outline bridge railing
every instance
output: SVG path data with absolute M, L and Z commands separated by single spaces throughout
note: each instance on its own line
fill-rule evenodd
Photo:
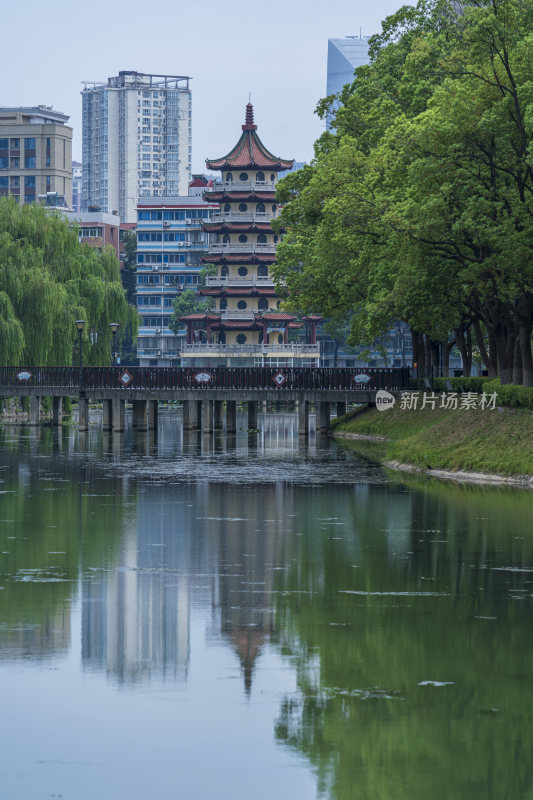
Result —
M 42 388 L 45 395 L 45 388 L 65 388 L 77 393 L 79 389 L 126 390 L 234 390 L 311 391 L 375 389 L 398 390 L 409 386 L 409 368 L 367 368 L 237 367 L 129 367 L 83 367 L 81 377 L 79 367 L 0 367 L 0 388 L 25 386 Z

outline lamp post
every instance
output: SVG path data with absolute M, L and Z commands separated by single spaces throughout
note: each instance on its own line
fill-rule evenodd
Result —
M 82 384 L 82 370 L 83 366 L 82 343 L 82 334 L 85 323 L 85 320 L 76 320 L 75 324 L 78 330 L 79 340 L 79 385 L 81 390 Z
M 112 351 L 112 360 L 113 366 L 116 366 L 116 339 L 117 331 L 120 323 L 110 323 L 110 327 L 112 331 L 113 336 Z

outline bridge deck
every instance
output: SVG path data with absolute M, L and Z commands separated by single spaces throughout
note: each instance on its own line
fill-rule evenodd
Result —
M 74 367 L 0 367 L 0 396 L 36 396 L 43 395 L 100 398 L 120 396 L 124 399 L 157 399 L 164 400 L 205 398 L 234 400 L 257 399 L 295 399 L 348 400 L 370 402 L 378 388 L 396 392 L 409 386 L 409 368 L 358 368 L 238 367 L 195 368 L 137 367 L 85 367 L 81 369 Z

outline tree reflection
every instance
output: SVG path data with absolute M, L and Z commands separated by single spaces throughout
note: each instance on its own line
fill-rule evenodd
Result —
M 284 697 L 276 725 L 277 740 L 307 757 L 316 770 L 320 794 L 336 800 L 387 799 L 527 797 L 531 786 L 531 711 L 528 703 L 533 665 L 529 634 L 533 572 L 533 541 L 530 529 L 532 502 L 528 494 L 431 485 L 430 491 L 383 491 L 375 488 L 354 498 L 351 536 L 336 537 L 323 519 L 306 515 L 296 563 L 286 575 L 277 615 L 280 648 L 297 668 L 298 694 Z

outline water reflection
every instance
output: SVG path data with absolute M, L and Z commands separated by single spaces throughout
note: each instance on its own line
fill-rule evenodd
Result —
M 233 733 L 235 753 L 255 746 L 268 776 L 287 762 L 302 781 L 312 768 L 319 794 L 332 799 L 371 798 L 525 797 L 529 791 L 532 653 L 529 639 L 533 578 L 532 498 L 525 492 L 447 485 L 423 479 L 399 483 L 348 449 L 312 436 L 309 448 L 296 433 L 294 415 L 263 416 L 259 434 L 241 430 L 234 436 L 183 431 L 174 414 L 161 415 L 158 436 L 128 430 L 123 434 L 103 434 L 94 426 L 83 436 L 74 428 L 6 429 L 0 432 L 0 667 L 8 680 L 19 664 L 32 664 L 40 676 L 80 654 L 67 691 L 70 702 L 83 707 L 88 681 L 102 681 L 110 692 L 127 691 L 132 713 L 151 716 L 150 748 L 164 748 L 172 705 L 147 702 L 145 692 L 182 693 L 191 705 L 187 729 L 175 734 L 174 747 L 185 749 L 198 719 L 198 742 L 217 721 L 237 719 L 241 702 L 248 709 Z M 252 775 L 246 789 L 261 797 L 308 796 L 284 775 L 279 791 L 269 777 L 258 787 Z M 234 777 L 223 764 L 234 752 L 218 739 L 220 783 L 233 789 L 217 796 L 234 797 Z M 42 736 L 55 712 L 44 697 L 31 729 Z M 135 755 L 141 762 L 148 743 L 139 729 Z M 141 797 L 134 781 L 122 788 L 130 798 Z M 98 707 L 103 724 L 112 719 L 104 704 Z M 119 734 L 127 739 L 132 735 L 125 720 Z

